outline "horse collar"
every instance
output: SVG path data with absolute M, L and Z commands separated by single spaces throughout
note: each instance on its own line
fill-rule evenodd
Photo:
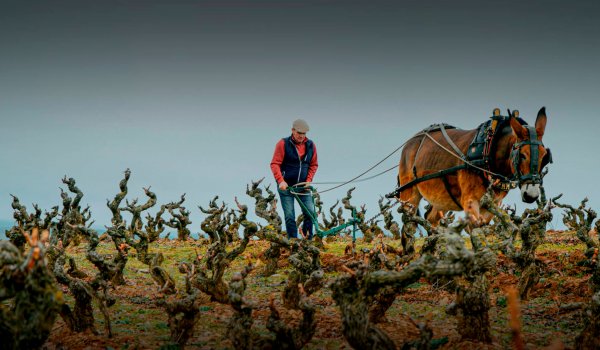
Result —
M 500 115 L 494 115 L 487 121 L 481 124 L 478 129 L 476 134 L 470 144 L 468 149 L 467 156 L 468 163 L 484 169 L 481 174 L 484 179 L 490 183 L 494 183 L 495 188 L 502 191 L 508 191 L 516 187 L 515 178 L 510 178 L 493 173 L 491 168 L 492 158 L 492 147 L 497 132 L 508 118 Z

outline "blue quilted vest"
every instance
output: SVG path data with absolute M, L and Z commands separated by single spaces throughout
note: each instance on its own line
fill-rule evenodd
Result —
M 283 139 L 285 152 L 283 161 L 280 168 L 284 179 L 288 185 L 292 186 L 298 183 L 305 182 L 307 178 L 309 168 L 314 152 L 313 142 L 307 139 L 305 146 L 305 154 L 301 160 L 291 136 Z

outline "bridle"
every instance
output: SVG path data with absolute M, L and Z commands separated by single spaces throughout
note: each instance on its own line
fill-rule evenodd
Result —
M 523 125 L 528 131 L 529 135 L 529 139 L 515 143 L 512 147 L 510 158 L 514 171 L 513 178 L 518 181 L 519 185 L 528 184 L 542 184 L 543 179 L 540 173 L 543 168 L 549 163 L 552 163 L 552 155 L 549 148 L 545 148 L 547 152 L 541 162 L 541 166 L 539 168 L 539 156 L 540 148 L 544 146 L 542 141 L 538 139 L 536 128 L 528 125 Z M 530 156 L 529 173 L 526 174 L 522 173 L 519 166 L 521 161 L 520 153 L 521 149 L 528 145 L 530 146 Z

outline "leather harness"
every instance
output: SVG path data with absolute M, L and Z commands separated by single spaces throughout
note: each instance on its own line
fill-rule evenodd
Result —
M 438 124 L 434 124 L 418 133 L 423 135 L 414 159 L 417 159 L 424 140 L 430 132 L 440 131 L 445 139 L 459 157 L 463 160 L 462 164 L 419 177 L 417 177 L 417 171 L 416 166 L 413 166 L 412 171 L 415 178 L 404 185 L 400 185 L 392 192 L 386 195 L 387 198 L 395 198 L 405 189 L 422 182 L 437 178 L 441 178 L 444 184 L 446 190 L 454 202 L 462 210 L 462 206 L 456 197 L 452 194 L 448 176 L 464 169 L 470 169 L 478 172 L 482 177 L 486 184 L 499 180 L 495 187 L 501 190 L 506 191 L 516 187 L 515 182 L 508 178 L 499 174 L 495 174 L 490 170 L 491 162 L 491 152 L 495 135 L 500 125 L 504 125 L 509 117 L 502 116 L 496 113 L 487 121 L 479 125 L 477 132 L 470 144 L 466 155 L 461 151 L 455 143 L 451 140 L 446 131 L 448 129 L 456 129 L 456 127 L 444 123 Z M 517 118 L 522 125 L 528 125 L 523 119 Z

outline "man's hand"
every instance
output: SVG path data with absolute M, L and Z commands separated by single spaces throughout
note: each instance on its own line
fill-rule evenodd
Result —
M 284 181 L 282 181 L 279 185 L 279 189 L 283 191 L 284 191 L 288 188 L 288 184 Z

